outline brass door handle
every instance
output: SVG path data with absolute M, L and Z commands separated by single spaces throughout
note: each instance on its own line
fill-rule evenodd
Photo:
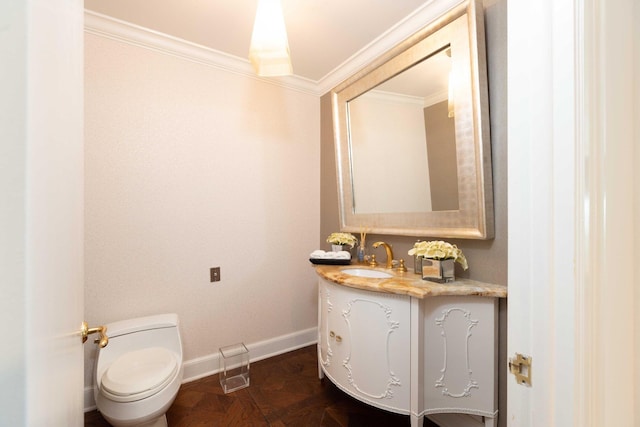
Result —
M 105 326 L 101 326 L 93 328 L 89 328 L 87 322 L 83 320 L 81 327 L 82 342 L 85 343 L 87 340 L 89 334 L 98 333 L 99 335 L 98 339 L 94 340 L 94 343 L 99 344 L 101 348 L 107 347 L 108 341 L 108 336 L 106 335 L 107 327 Z

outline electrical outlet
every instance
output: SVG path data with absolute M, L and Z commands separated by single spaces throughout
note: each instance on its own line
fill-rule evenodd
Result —
M 210 269 L 210 281 L 212 282 L 216 282 L 220 281 L 220 267 L 214 267 Z

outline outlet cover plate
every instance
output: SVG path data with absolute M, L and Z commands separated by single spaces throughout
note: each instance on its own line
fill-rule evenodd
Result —
M 210 282 L 216 282 L 220 281 L 220 267 L 214 267 L 210 269 Z

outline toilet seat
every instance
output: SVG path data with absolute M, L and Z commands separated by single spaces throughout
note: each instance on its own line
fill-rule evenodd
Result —
M 156 393 L 165 387 L 174 377 L 178 367 L 175 355 L 167 349 L 159 347 L 153 347 L 126 353 L 122 355 L 111 364 L 102 377 L 101 390 L 106 397 L 117 402 L 129 402 L 143 399 Z

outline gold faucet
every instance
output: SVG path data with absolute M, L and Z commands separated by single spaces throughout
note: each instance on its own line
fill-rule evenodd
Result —
M 394 257 L 392 249 L 390 245 L 385 242 L 381 241 L 380 241 L 373 243 L 372 247 L 374 248 L 378 248 L 379 246 L 383 246 L 386 252 L 387 259 L 386 262 L 386 268 L 390 270 L 393 266 L 393 261 Z

